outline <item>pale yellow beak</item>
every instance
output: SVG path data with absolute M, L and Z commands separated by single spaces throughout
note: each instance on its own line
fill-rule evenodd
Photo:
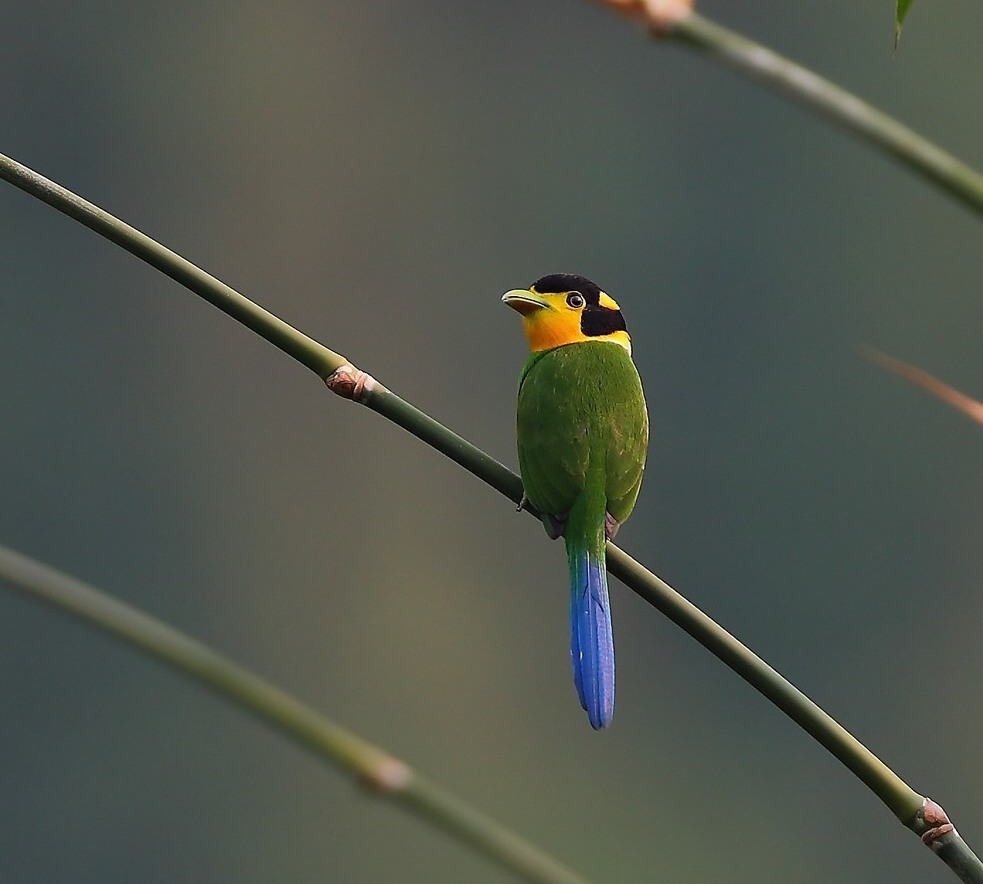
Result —
M 507 305 L 521 314 L 527 316 L 539 310 L 549 306 L 548 302 L 540 296 L 529 290 L 523 290 L 519 289 L 506 292 L 502 297 L 502 301 Z

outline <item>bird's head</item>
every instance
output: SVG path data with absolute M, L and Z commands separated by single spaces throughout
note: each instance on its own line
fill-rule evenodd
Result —
M 511 290 L 502 297 L 503 302 L 521 314 L 525 332 L 533 352 L 542 351 L 569 344 L 591 341 L 609 341 L 620 345 L 631 353 L 631 344 L 622 313 L 617 303 L 593 282 L 582 276 L 567 274 L 550 274 L 539 279 L 528 289 Z

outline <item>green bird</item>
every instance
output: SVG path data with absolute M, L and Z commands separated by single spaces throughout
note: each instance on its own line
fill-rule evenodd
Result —
M 529 289 L 508 291 L 501 300 L 521 314 L 531 352 L 520 374 L 517 409 L 517 449 L 525 498 L 540 514 L 550 537 L 565 536 L 570 578 L 571 660 L 579 699 L 595 730 L 608 726 L 613 718 L 615 677 L 613 641 L 605 563 L 605 545 L 633 509 L 641 484 L 648 442 L 648 416 L 640 379 L 631 357 L 631 343 L 619 305 L 592 281 L 579 275 L 551 274 L 538 279 Z

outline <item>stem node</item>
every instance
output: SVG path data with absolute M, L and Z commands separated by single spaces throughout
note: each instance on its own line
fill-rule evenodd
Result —
M 671 33 L 675 25 L 692 11 L 694 0 L 601 0 L 601 2 L 614 8 L 627 15 L 640 19 L 658 36 L 665 36 Z
M 950 821 L 944 809 L 933 800 L 926 797 L 925 802 L 920 812 L 920 822 L 929 827 L 920 835 L 926 846 L 936 852 L 944 846 L 948 839 L 943 840 L 944 836 L 954 835 L 956 831 L 954 826 Z
M 376 388 L 377 382 L 371 375 L 358 369 L 347 361 L 324 380 L 325 384 L 331 391 L 344 398 L 363 404 L 368 395 Z
M 364 786 L 373 792 L 386 793 L 398 793 L 404 791 L 412 779 L 412 772 L 409 766 L 398 759 L 388 755 L 382 755 L 368 768 L 362 772 L 361 781 Z

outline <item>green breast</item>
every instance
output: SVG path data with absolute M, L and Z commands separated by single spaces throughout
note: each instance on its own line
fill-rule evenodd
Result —
M 518 457 L 525 493 L 532 504 L 542 511 L 563 516 L 588 483 L 603 483 L 608 511 L 619 523 L 627 518 L 639 493 L 648 440 L 648 418 L 639 376 L 627 351 L 616 343 L 593 341 L 568 345 L 530 355 L 520 378 L 517 412 Z

